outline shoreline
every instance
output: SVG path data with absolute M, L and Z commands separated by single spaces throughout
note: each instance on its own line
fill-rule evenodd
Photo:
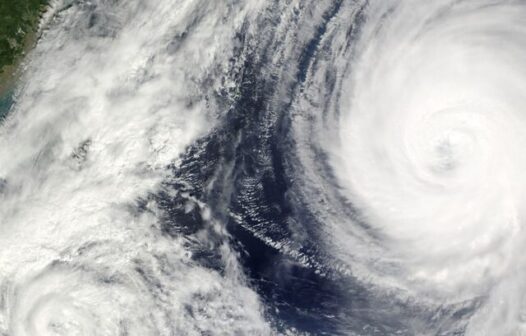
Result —
M 14 102 L 14 94 L 20 78 L 23 72 L 21 66 L 26 58 L 28 53 L 34 48 L 38 40 L 36 31 L 35 33 L 30 34 L 34 36 L 28 36 L 22 53 L 18 56 L 13 64 L 4 67 L 2 73 L 0 73 L 0 124 L 4 121 Z
M 0 69 L 0 121 L 4 119 L 6 112 L 4 110 L 7 101 L 11 101 L 8 106 L 12 106 L 12 97 L 23 71 L 21 67 L 28 55 L 36 45 L 41 35 L 46 12 L 50 10 L 52 6 L 48 5 L 42 6 L 36 18 L 32 24 L 32 29 L 24 36 L 22 51 L 17 55 L 12 64 L 6 65 Z

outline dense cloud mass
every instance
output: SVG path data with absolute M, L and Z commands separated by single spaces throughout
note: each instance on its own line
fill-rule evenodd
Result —
M 522 253 L 526 192 L 526 113 L 526 5 L 520 1 L 454 0 L 327 0 L 220 0 L 127 0 L 56 0 L 42 21 L 42 38 L 28 56 L 10 107 L 0 104 L 7 114 L 0 126 L 0 336 L 51 335 L 141 336 L 152 335 L 526 335 L 526 260 Z

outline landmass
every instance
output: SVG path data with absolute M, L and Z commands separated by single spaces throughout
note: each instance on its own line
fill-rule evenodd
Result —
M 16 70 L 26 51 L 33 46 L 36 40 L 39 22 L 41 17 L 47 6 L 49 0 L 0 0 L 0 97 L 2 97 L 11 86 L 16 78 Z

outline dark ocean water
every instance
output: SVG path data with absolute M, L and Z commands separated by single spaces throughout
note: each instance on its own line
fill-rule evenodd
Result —
M 393 295 L 358 281 L 351 275 L 345 275 L 333 268 L 337 261 L 325 253 L 327 241 L 323 239 L 325 224 L 297 193 L 302 183 L 296 181 L 302 168 L 296 158 L 298 148 L 291 125 L 296 101 L 305 98 L 306 78 L 315 72 L 324 58 L 334 52 L 327 36 L 328 25 L 335 21 L 345 26 L 348 52 L 351 56 L 353 40 L 359 33 L 362 20 L 359 6 L 349 12 L 350 2 L 344 10 L 344 1 L 335 1 L 322 4 L 312 3 L 306 5 L 298 14 L 306 34 L 291 30 L 288 34 L 295 35 L 292 55 L 277 63 L 270 60 L 285 38 L 273 30 L 278 3 L 268 9 L 268 16 L 262 15 L 260 26 L 262 40 L 256 48 L 247 31 L 240 31 L 237 36 L 239 46 L 232 60 L 240 70 L 236 81 L 240 86 L 220 125 L 208 135 L 198 140 L 184 155 L 182 165 L 174 170 L 175 182 L 167 182 L 167 188 L 182 189 L 210 206 L 215 217 L 227 223 L 230 243 L 234 246 L 250 283 L 262 298 L 268 315 L 280 332 L 291 330 L 314 335 L 395 335 L 413 335 L 426 328 L 436 330 L 436 334 L 453 335 L 462 334 L 463 327 L 456 324 L 474 311 L 472 306 L 430 308 L 417 302 L 403 301 Z M 185 199 L 170 199 L 162 194 L 157 196 L 167 211 L 164 227 L 167 232 L 191 234 L 206 228 L 198 211 L 184 212 Z M 209 247 L 196 247 L 195 259 L 206 266 L 221 269 L 220 257 Z M 338 96 L 337 69 L 324 69 L 327 96 Z M 319 149 L 316 154 L 320 163 L 328 161 L 325 153 Z M 328 182 L 332 179 L 330 167 L 324 166 Z M 317 12 L 317 20 L 309 20 L 308 11 Z M 353 15 L 352 19 L 341 22 L 343 15 Z M 283 250 L 284 245 L 294 251 L 293 255 Z
M 11 91 L 0 97 L 0 336 L 59 335 L 119 336 L 308 335 L 454 335 L 499 336 L 518 335 L 525 321 L 522 299 L 524 271 L 520 259 L 522 186 L 522 142 L 521 118 L 513 114 L 525 87 L 519 77 L 507 81 L 522 49 L 517 44 L 526 33 L 520 24 L 526 16 L 523 4 L 477 1 L 245 0 L 159 0 L 155 2 L 105 0 L 55 2 L 41 39 L 27 61 L 15 102 Z M 481 91 L 498 108 L 483 110 L 477 102 Z M 515 46 L 509 50 L 503 47 L 504 39 Z
M 14 102 L 13 99 L 13 91 L 11 90 L 7 90 L 7 91 L 3 93 L 0 97 L 0 120 L 3 120 L 6 116 L 11 108 Z

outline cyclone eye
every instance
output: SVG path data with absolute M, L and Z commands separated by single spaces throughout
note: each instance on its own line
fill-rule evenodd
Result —
M 526 335 L 526 102 L 526 0 L 45 0 L 0 0 L 0 336 L 215 336 L 408 335 L 507 336 Z

